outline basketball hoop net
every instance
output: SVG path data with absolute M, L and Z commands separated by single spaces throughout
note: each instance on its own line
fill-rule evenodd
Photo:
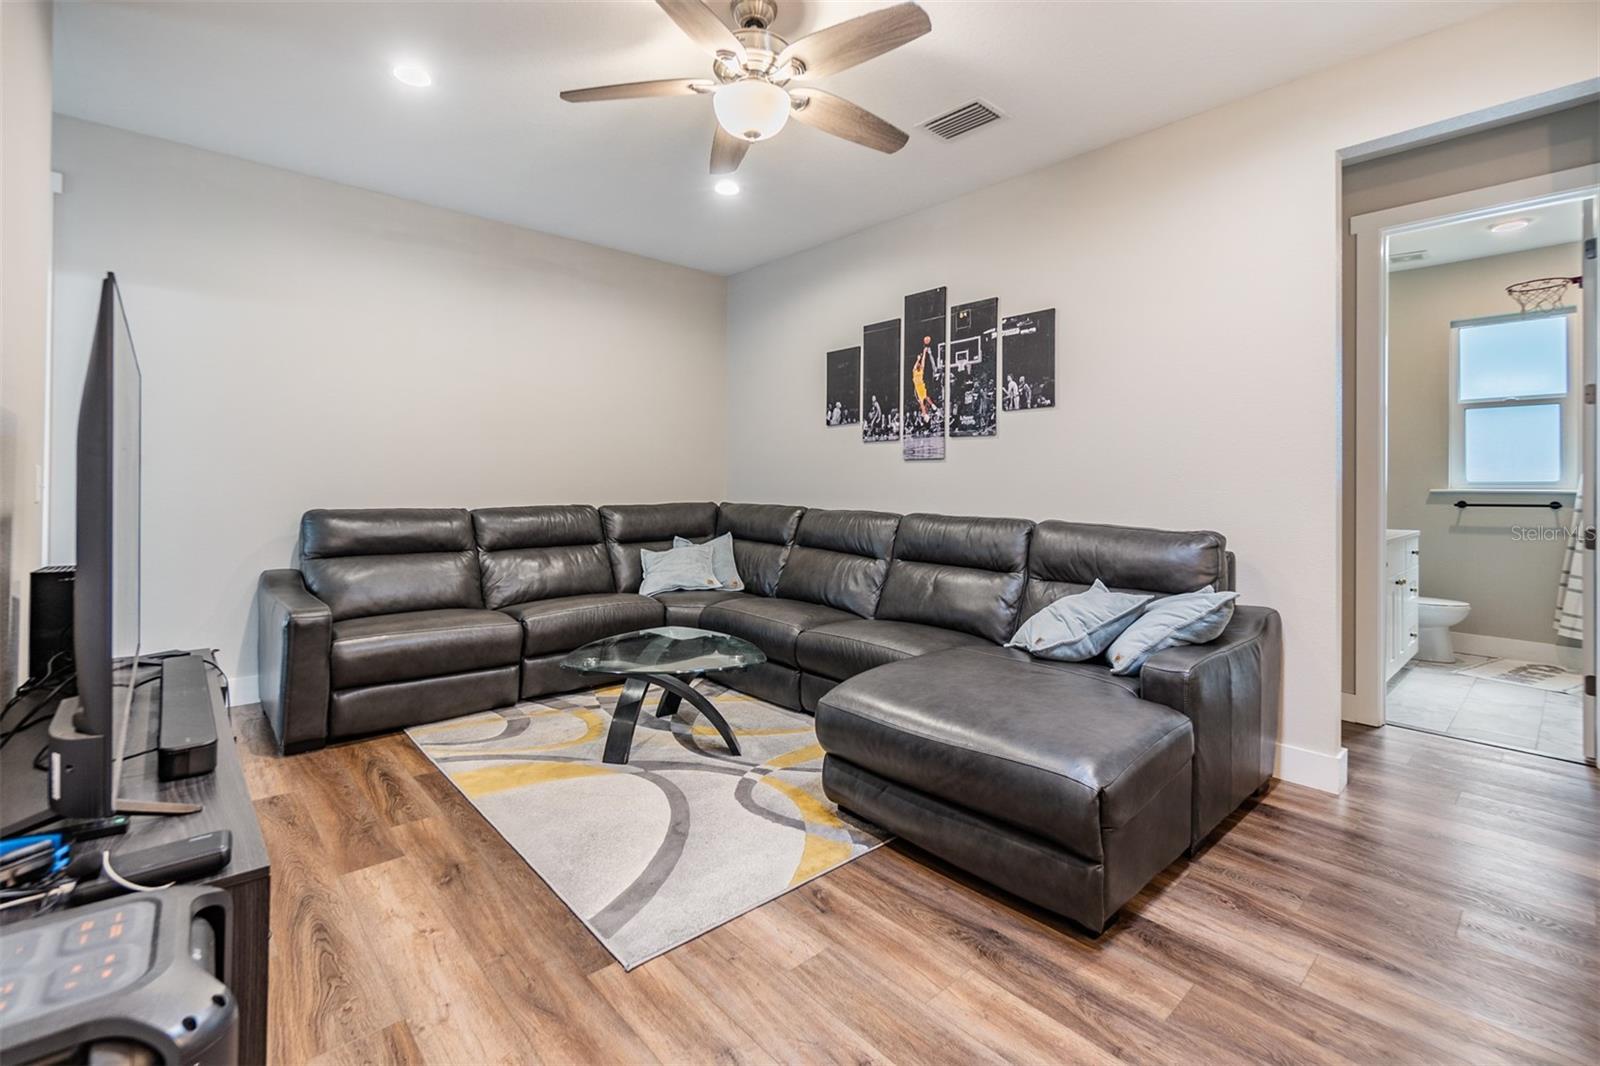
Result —
M 1581 276 L 1568 277 L 1551 277 L 1534 279 L 1513 284 L 1507 287 L 1506 293 L 1518 303 L 1523 313 L 1550 310 L 1560 307 L 1569 285 L 1583 286 Z

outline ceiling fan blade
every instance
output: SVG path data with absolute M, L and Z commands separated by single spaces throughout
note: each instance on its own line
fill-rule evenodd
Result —
M 870 112 L 842 98 L 820 90 L 806 88 L 793 90 L 790 95 L 802 105 L 792 112 L 793 118 L 822 131 L 891 155 L 903 147 L 909 139 L 906 133 Z
M 569 102 L 582 102 L 659 97 L 686 96 L 709 93 L 715 88 L 715 82 L 708 79 L 663 79 L 641 82 L 615 84 L 560 92 L 561 98 Z
M 775 69 L 780 69 L 793 60 L 798 60 L 805 68 L 796 76 L 807 77 L 827 75 L 847 69 L 906 44 L 931 30 L 931 22 L 925 11 L 914 2 L 905 2 L 860 16 L 820 30 L 788 45 L 776 60 Z
M 710 172 L 714 175 L 730 174 L 737 170 L 752 143 L 728 133 L 720 124 L 716 124 L 710 159 Z
M 729 27 L 700 0 L 656 0 L 658 5 L 688 37 L 704 50 L 714 55 L 720 52 L 731 52 L 742 64 L 746 57 L 745 49 Z

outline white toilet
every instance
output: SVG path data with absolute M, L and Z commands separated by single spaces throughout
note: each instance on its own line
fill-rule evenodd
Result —
M 1457 661 L 1450 638 L 1450 628 L 1468 618 L 1471 608 L 1468 602 L 1432 597 L 1418 596 L 1418 648 L 1416 654 L 1418 660 L 1437 663 L 1453 663 Z

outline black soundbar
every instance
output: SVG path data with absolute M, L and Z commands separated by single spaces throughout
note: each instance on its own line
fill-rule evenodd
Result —
M 158 775 L 160 780 L 166 781 L 208 773 L 215 769 L 218 742 L 205 661 L 200 655 L 184 654 L 161 659 L 160 721 L 158 745 Z

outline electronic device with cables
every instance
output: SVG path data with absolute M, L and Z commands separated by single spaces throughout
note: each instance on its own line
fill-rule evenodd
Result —
M 159 781 L 172 781 L 211 773 L 216 767 L 219 736 L 212 705 L 212 674 L 220 685 L 225 706 L 229 687 L 227 678 L 213 658 L 214 650 L 146 653 L 137 664 L 120 662 L 115 668 L 129 679 L 117 682 L 128 689 L 137 712 L 119 728 L 114 751 L 120 747 L 122 763 L 152 756 Z M 61 819 L 77 833 L 99 829 L 105 834 L 119 832 L 127 825 L 127 813 L 192 814 L 197 808 L 189 802 L 148 803 L 131 800 L 121 790 L 122 774 L 113 775 L 117 785 L 112 815 L 65 812 L 79 809 L 66 801 L 74 794 L 66 779 L 75 772 L 71 762 L 60 759 L 53 727 L 59 721 L 58 694 L 73 681 L 68 657 L 67 673 L 28 682 L 4 711 L 0 739 L 7 774 L 25 773 L 10 751 L 14 743 L 32 752 L 31 765 L 39 772 L 37 781 L 24 790 L 6 786 L 4 810 L 0 810 L 0 835 L 24 833 Z M 26 805 L 18 805 L 19 791 L 34 794 Z
M 128 891 L 145 891 L 151 887 L 198 879 L 218 870 L 227 864 L 232 849 L 232 833 L 227 830 L 218 830 L 119 856 L 103 851 L 99 878 L 79 885 L 71 896 L 75 903 L 92 902 Z
M 70 852 L 70 844 L 58 833 L 23 836 L 0 840 L 0 893 L 13 890 L 20 890 L 53 877 L 65 869 Z
M 224 1066 L 239 1061 L 239 1009 L 228 983 L 232 976 L 232 902 L 226 890 L 198 887 L 174 887 L 111 903 L 51 913 L 0 929 L 0 1058 L 10 1066 L 37 1066 L 65 1062 Z
M 28 651 L 29 676 L 35 678 L 44 678 L 71 661 L 73 653 L 73 598 L 76 567 L 69 564 L 48 566 L 35 569 L 30 576 Z
M 216 830 L 156 846 L 114 854 L 109 850 L 72 853 L 73 842 L 62 834 L 48 834 L 0 841 L 0 882 L 6 870 L 32 861 L 31 856 L 48 848 L 49 865 L 35 864 L 33 876 L 18 876 L 9 883 L 0 883 L 0 911 L 29 906 L 42 910 L 92 903 L 124 893 L 160 890 L 178 882 L 200 879 L 227 866 L 233 848 L 231 831 Z M 25 856 L 17 862 L 6 865 L 13 856 Z
M 78 413 L 75 477 L 75 571 L 72 585 L 73 693 L 58 703 L 48 725 L 49 803 L 58 816 L 67 819 L 106 819 L 117 813 L 129 716 L 140 656 L 141 373 L 115 274 L 103 279 Z
M 19 809 L 10 795 L 0 832 L 14 833 L 54 820 L 115 830 L 126 826 L 125 814 L 185 815 L 200 809 L 186 799 L 130 797 L 123 789 L 125 762 L 147 751 L 157 752 L 161 781 L 210 773 L 216 765 L 217 730 L 213 721 L 207 668 L 218 669 L 214 661 L 181 650 L 153 656 L 142 643 L 140 587 L 141 531 L 142 375 L 117 277 L 109 272 L 102 279 L 78 411 L 75 474 L 75 564 L 39 569 L 32 578 L 34 628 L 29 649 L 30 678 L 0 711 L 0 749 L 42 724 L 42 735 L 27 737 L 48 777 L 41 792 L 49 810 Z M 151 664 L 162 680 L 157 736 L 130 740 L 138 689 L 152 679 Z M 19 703 L 23 710 L 5 720 Z

